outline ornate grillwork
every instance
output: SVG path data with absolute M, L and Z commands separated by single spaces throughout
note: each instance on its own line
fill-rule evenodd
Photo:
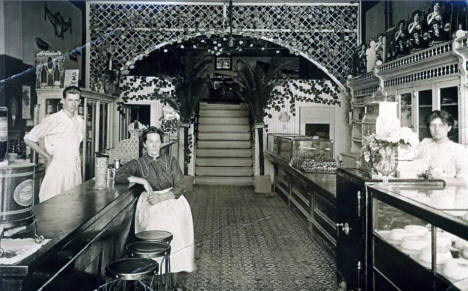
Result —
M 179 42 L 201 35 L 227 35 L 232 27 L 232 34 L 267 40 L 290 49 L 291 52 L 306 58 L 328 73 L 334 81 L 341 83 L 351 70 L 353 52 L 358 40 L 358 4 L 291 4 L 283 5 L 267 3 L 234 3 L 232 10 L 232 26 L 230 28 L 229 3 L 154 3 L 110 2 L 90 1 L 89 5 L 90 65 L 90 85 L 92 89 L 99 80 L 111 57 L 114 66 L 118 66 L 123 74 L 128 73 L 136 61 L 142 59 L 152 51 L 168 44 Z

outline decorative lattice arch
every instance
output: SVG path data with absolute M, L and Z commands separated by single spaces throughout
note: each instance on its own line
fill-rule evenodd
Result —
M 114 63 L 124 74 L 138 60 L 142 59 L 152 51 L 166 45 L 186 40 L 201 35 L 225 35 L 230 32 L 229 19 L 229 4 L 214 2 L 202 3 L 198 2 L 182 3 L 154 2 L 91 1 L 87 2 L 87 11 L 89 15 L 88 40 L 91 44 L 88 48 L 89 63 L 88 71 L 89 80 L 87 84 L 92 88 L 101 77 L 110 53 Z M 242 3 L 233 3 L 232 12 L 232 34 L 266 40 L 282 46 L 314 63 L 326 73 L 340 86 L 351 70 L 353 52 L 358 41 L 359 9 L 358 4 L 324 4 L 290 3 L 286 4 L 270 3 Z

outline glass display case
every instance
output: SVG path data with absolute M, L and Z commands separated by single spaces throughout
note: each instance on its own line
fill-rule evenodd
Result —
M 334 144 L 332 140 L 325 139 L 314 137 L 294 135 L 269 133 L 267 139 L 267 150 L 276 155 L 290 162 L 292 166 L 305 172 L 334 172 L 339 165 L 339 163 L 334 160 Z
M 368 188 L 371 197 L 372 219 L 372 236 L 371 241 L 374 290 L 448 290 L 468 290 L 468 189 L 459 187 L 449 187 L 430 185 L 422 185 L 418 183 L 401 183 L 397 184 L 371 184 Z

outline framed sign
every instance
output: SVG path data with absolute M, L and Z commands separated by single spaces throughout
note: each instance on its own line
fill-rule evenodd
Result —
M 232 58 L 228 56 L 225 56 L 221 57 L 216 57 L 215 62 L 215 70 L 231 70 L 232 68 Z
M 30 109 L 31 101 L 31 87 L 29 86 L 23 85 L 22 88 L 22 119 L 31 119 Z
M 65 70 L 64 83 L 64 88 L 65 88 L 69 86 L 78 86 L 79 74 L 79 69 L 71 69 L 69 70 Z

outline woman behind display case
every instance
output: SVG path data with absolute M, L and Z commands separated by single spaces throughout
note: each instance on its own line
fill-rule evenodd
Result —
M 163 230 L 171 232 L 174 238 L 171 244 L 171 269 L 173 273 L 191 272 L 195 269 L 194 258 L 194 235 L 192 215 L 190 207 L 183 194 L 185 190 L 183 176 L 177 160 L 171 156 L 160 154 L 163 132 L 155 127 L 149 127 L 143 131 L 142 136 L 143 146 L 146 152 L 141 158 L 132 160 L 125 164 L 117 171 L 115 179 L 116 183 L 132 182 L 142 185 L 145 190 L 139 197 L 135 216 L 135 233 L 150 230 Z M 178 276 L 180 282 L 182 278 Z
M 429 174 L 432 178 L 444 180 L 448 186 L 468 186 L 468 157 L 465 149 L 463 145 L 454 142 L 449 139 L 448 135 L 454 124 L 454 120 L 449 112 L 437 110 L 426 116 L 426 123 L 430 131 L 432 138 L 425 138 L 421 143 L 418 149 L 418 156 L 427 162 Z

